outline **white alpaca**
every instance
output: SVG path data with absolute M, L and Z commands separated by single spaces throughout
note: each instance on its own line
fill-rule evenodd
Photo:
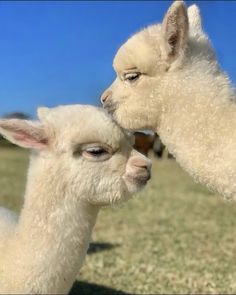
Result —
M 103 206 L 127 200 L 134 193 L 145 185 L 150 176 L 150 161 L 144 156 L 132 149 L 127 136 L 110 118 L 102 109 L 89 106 L 74 105 L 55 108 L 50 110 L 44 108 L 39 111 L 40 122 L 34 122 L 15 119 L 7 120 L 0 120 L 0 133 L 13 142 L 21 146 L 34 149 L 29 169 L 24 206 L 17 223 L 17 217 L 5 209 L 0 209 L 0 293 L 35 294 L 63 294 L 68 293 L 84 260 L 89 243 L 91 234 L 99 209 Z
M 105 108 L 110 112 L 121 126 L 130 130 L 143 129 L 151 129 L 159 134 L 163 142 L 181 165 L 185 169 L 198 181 L 217 191 L 230 199 L 236 199 L 236 111 L 235 94 L 228 77 L 220 70 L 213 50 L 207 37 L 201 27 L 201 20 L 198 7 L 194 4 L 187 11 L 183 1 L 176 1 L 172 5 L 165 16 L 162 24 L 152 25 L 132 36 L 118 51 L 114 59 L 114 67 L 117 73 L 117 78 L 113 83 L 104 93 L 101 99 Z

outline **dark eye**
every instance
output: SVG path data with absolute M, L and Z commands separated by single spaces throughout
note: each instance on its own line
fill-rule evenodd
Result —
M 93 147 L 89 147 L 85 148 L 82 152 L 82 156 L 88 159 L 96 161 L 101 161 L 106 160 L 111 157 L 111 154 L 104 148 L 99 146 L 95 146 Z
M 141 73 L 137 72 L 132 72 L 134 73 L 126 73 L 124 76 L 124 80 L 130 82 L 134 82 L 140 77 Z
M 98 157 L 102 155 L 107 153 L 108 152 L 104 149 L 100 147 L 90 147 L 92 148 L 88 148 L 84 151 L 87 153 L 95 157 Z

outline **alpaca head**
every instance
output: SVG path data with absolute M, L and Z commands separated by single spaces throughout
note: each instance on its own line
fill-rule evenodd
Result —
M 173 75 L 175 77 L 203 60 L 210 60 L 214 59 L 214 53 L 208 40 L 201 27 L 201 19 L 198 7 L 195 4 L 187 9 L 182 1 L 176 1 L 171 6 L 167 12 L 161 24 L 153 25 L 146 28 L 134 35 L 125 43 L 121 47 L 118 51 L 114 59 L 113 65 L 117 75 L 116 79 L 112 84 L 103 94 L 101 98 L 103 105 L 113 116 L 118 123 L 123 127 L 130 130 L 145 129 L 151 129 L 156 131 L 162 114 L 165 110 L 165 97 L 168 92 L 172 90 L 172 95 L 176 94 L 177 86 L 173 84 Z
M 132 149 L 131 143 L 132 139 L 119 128 L 118 126 L 102 109 L 91 106 L 73 105 L 69 106 L 61 106 L 53 109 L 41 108 L 37 111 L 40 121 L 36 122 L 24 120 L 14 119 L 0 120 L 0 133 L 14 143 L 20 146 L 33 149 L 37 152 L 33 155 L 29 177 L 37 179 L 32 183 L 37 183 L 41 181 L 40 185 L 50 187 L 60 195 L 68 197 L 72 203 L 83 198 L 91 203 L 99 205 L 106 205 L 124 200 L 128 198 L 144 186 L 150 177 L 150 161 L 145 157 L 136 151 Z

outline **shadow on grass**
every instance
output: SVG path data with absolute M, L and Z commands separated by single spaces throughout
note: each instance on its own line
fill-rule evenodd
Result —
M 132 294 L 128 293 L 108 287 L 102 285 L 98 285 L 94 283 L 91 283 L 83 281 L 76 281 L 73 285 L 73 286 L 69 294 L 70 295 L 99 295 L 130 295 Z M 87 253 L 91 255 L 91 254 L 95 254 L 101 251 L 104 251 L 111 250 L 116 247 L 119 247 L 119 244 L 113 244 L 105 242 L 98 242 L 94 243 L 90 243 L 89 249 L 88 249 Z
M 118 244 L 113 244 L 104 242 L 100 243 L 101 242 L 97 242 L 95 243 L 90 243 L 89 248 L 87 252 L 87 254 L 94 254 L 98 252 L 109 250 L 113 249 L 113 248 L 121 246 Z
M 99 285 L 92 283 L 81 281 L 83 282 L 76 281 L 73 286 L 69 294 L 70 295 L 113 295 L 131 295 L 131 293 L 126 293 L 122 291 L 111 288 L 101 285 Z

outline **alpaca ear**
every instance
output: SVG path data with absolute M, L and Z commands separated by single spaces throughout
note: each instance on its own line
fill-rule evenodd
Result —
M 42 150 L 47 148 L 48 144 L 48 140 L 42 125 L 38 122 L 28 121 L 30 120 L 12 119 L 3 119 L 1 120 L 0 121 L 0 134 L 1 134 L 7 139 L 13 143 L 22 147 L 28 148 L 32 148 L 38 150 Z
M 164 37 L 166 53 L 167 53 L 167 57 L 175 58 L 185 49 L 187 41 L 188 35 L 188 21 L 187 10 L 183 1 L 175 1 L 171 6 L 167 12 L 164 18 L 162 25 L 162 32 Z
M 37 114 L 39 119 L 42 120 L 43 120 L 48 113 L 49 113 L 50 109 L 46 107 L 39 107 L 37 110 Z
M 189 7 L 187 11 L 188 15 L 189 23 L 190 30 L 193 35 L 200 34 L 202 33 L 202 23 L 201 18 L 200 11 L 198 6 L 194 4 Z

